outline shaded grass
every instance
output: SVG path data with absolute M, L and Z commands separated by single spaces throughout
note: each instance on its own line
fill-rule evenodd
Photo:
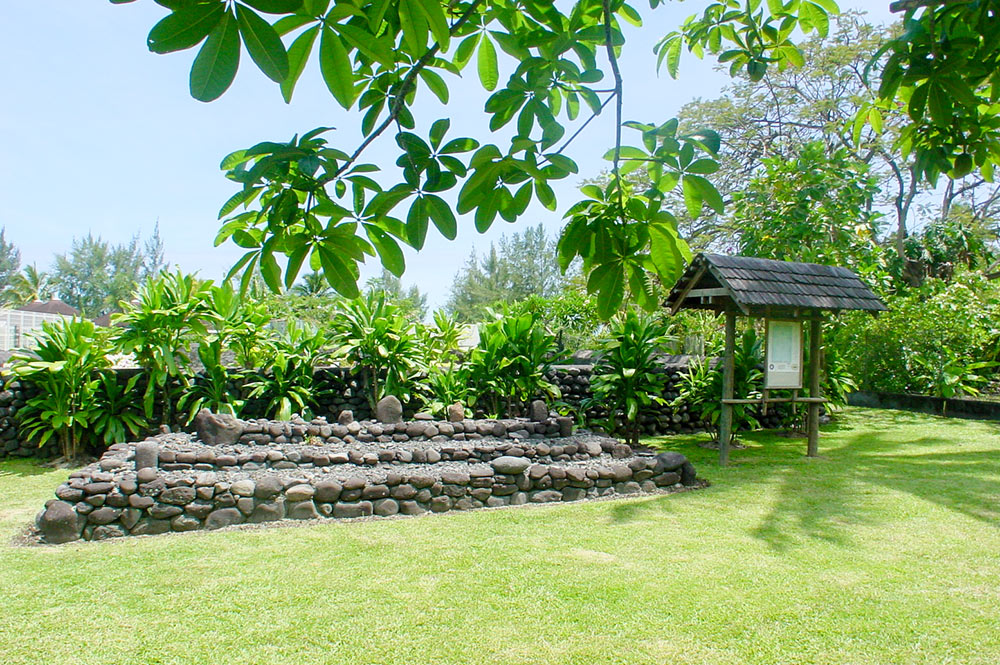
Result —
M 0 547 L 0 660 L 4 663 L 563 663 L 997 663 L 1000 658 L 1000 431 L 995 424 L 858 408 L 824 429 L 820 459 L 804 459 L 804 441 L 763 434 L 749 436 L 726 470 L 715 466 L 715 453 L 698 447 L 697 436 L 650 440 L 688 454 L 712 487 L 679 495 L 357 523 L 194 534 L 42 548 Z M 0 542 L 12 539 L 66 475 L 25 462 L 0 462 Z

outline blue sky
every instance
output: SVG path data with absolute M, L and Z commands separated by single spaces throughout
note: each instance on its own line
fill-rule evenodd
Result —
M 306 71 L 289 106 L 282 101 L 278 87 L 257 71 L 244 53 L 236 83 L 221 99 L 206 105 L 188 97 L 187 77 L 194 50 L 160 57 L 146 51 L 145 34 L 167 11 L 150 0 L 115 6 L 104 0 L 34 0 L 8 6 L 0 30 L 0 79 L 6 84 L 0 111 L 0 225 L 22 252 L 22 262 L 49 268 L 54 253 L 68 250 L 71 238 L 91 233 L 121 243 L 137 232 L 147 238 L 158 219 L 169 262 L 208 278 L 219 278 L 240 253 L 233 244 L 213 248 L 218 207 L 236 190 L 217 168 L 222 156 L 263 140 L 282 140 L 322 124 L 339 128 L 329 136 L 339 147 L 351 147 L 359 141 L 358 120 L 335 104 L 323 84 L 314 61 Z M 644 2 L 636 4 L 646 21 L 644 28 L 630 32 L 623 60 L 625 118 L 660 123 L 691 99 L 716 97 L 729 78 L 712 70 L 712 63 L 685 57 L 678 82 L 656 74 L 652 44 L 703 3 L 672 2 L 652 12 Z M 436 306 L 444 303 L 453 276 L 473 247 L 483 249 L 503 233 L 541 222 L 554 234 L 560 227 L 562 211 L 576 200 L 577 179 L 567 179 L 556 187 L 560 207 L 556 213 L 535 207 L 515 226 L 499 220 L 486 235 L 477 234 L 470 219 L 461 220 L 458 240 L 450 242 L 431 231 L 423 252 L 408 252 L 404 282 L 418 284 Z M 465 81 L 450 79 L 453 101 L 446 113 L 427 92 L 419 103 L 418 130 L 425 131 L 436 117 L 451 117 L 453 131 L 483 137 L 487 120 L 481 109 L 486 98 L 470 65 Z M 601 157 L 613 141 L 613 114 L 609 112 L 591 124 L 569 152 L 581 167 L 580 178 L 596 175 L 606 164 Z M 889 21 L 888 2 L 840 1 L 841 8 L 865 9 L 873 22 Z M 387 135 L 366 155 L 372 162 L 392 164 L 394 143 Z M 364 269 L 367 276 L 380 270 L 374 258 Z

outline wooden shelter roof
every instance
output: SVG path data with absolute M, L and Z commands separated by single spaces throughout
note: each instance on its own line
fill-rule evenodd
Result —
M 668 296 L 666 305 L 674 312 L 684 308 L 704 309 L 722 311 L 734 305 L 746 315 L 773 316 L 824 311 L 863 310 L 872 312 L 887 311 L 887 307 L 854 273 L 846 268 L 816 264 L 702 253 L 695 257 Z

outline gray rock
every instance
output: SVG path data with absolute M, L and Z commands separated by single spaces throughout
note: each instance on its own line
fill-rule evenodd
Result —
M 208 445 L 231 445 L 237 443 L 243 431 L 243 424 L 233 416 L 226 414 L 215 414 L 207 409 L 203 409 L 196 415 L 193 423 L 199 440 Z
M 402 406 L 398 398 L 389 394 L 377 403 L 375 411 L 376 420 L 382 423 L 402 423 Z
M 452 505 L 452 501 L 450 497 L 446 496 L 437 496 L 432 499 L 430 503 L 431 510 L 434 512 L 444 512 L 450 510 Z
M 149 515 L 155 519 L 168 519 L 180 514 L 184 511 L 182 508 L 175 505 L 156 504 L 151 507 L 148 510 Z
M 134 458 L 136 470 L 147 468 L 156 468 L 158 464 L 159 451 L 160 445 L 155 441 L 144 441 L 136 444 L 135 449 Z
M 311 500 L 315 494 L 315 489 L 312 485 L 306 484 L 299 484 L 288 488 L 285 492 L 285 497 L 288 502 L 301 502 Z
M 98 526 L 93 529 L 90 538 L 93 540 L 104 540 L 112 538 L 124 537 L 128 534 L 122 525 L 112 524 Z
M 254 497 L 260 500 L 267 500 L 281 493 L 283 485 L 280 479 L 274 476 L 264 476 L 259 478 L 255 484 L 254 493 Z
M 139 483 L 149 483 L 155 481 L 159 475 L 156 469 L 151 467 L 147 467 L 139 470 L 137 473 L 137 479 Z
M 527 492 L 519 491 L 510 496 L 510 505 L 516 506 L 519 505 L 523 505 L 528 502 L 529 498 Z
M 345 409 L 340 412 L 338 416 L 338 423 L 345 426 L 355 421 L 353 411 Z
M 142 516 L 142 511 L 136 508 L 127 508 L 121 513 L 120 522 L 128 529 L 132 529 Z
M 87 517 L 89 523 L 100 525 L 110 524 L 119 518 L 123 510 L 109 507 L 102 507 L 90 513 Z
M 380 516 L 389 516 L 397 514 L 399 511 L 399 505 L 395 500 L 388 498 L 384 498 L 374 502 L 373 507 L 373 514 Z
M 316 501 L 324 503 L 335 503 L 339 498 L 343 489 L 342 485 L 338 482 L 333 480 L 325 480 L 317 483 L 315 487 L 315 493 L 314 497 Z
M 503 456 L 492 461 L 492 467 L 497 473 L 513 475 L 517 475 L 523 473 L 531 466 L 531 461 L 523 457 Z
M 287 516 L 292 519 L 315 519 L 320 516 L 313 501 L 302 501 L 291 503 L 286 503 Z
M 221 508 L 210 513 L 206 519 L 205 524 L 205 528 L 211 530 L 217 529 L 244 522 L 244 515 L 237 508 Z
M 72 487 L 66 483 L 57 488 L 55 493 L 58 498 L 69 503 L 74 503 L 83 500 L 84 496 L 84 492 L 80 489 Z
M 194 530 L 200 528 L 201 524 L 200 520 L 190 516 L 185 515 L 181 515 L 171 519 L 171 526 L 174 531 L 182 532 Z
M 246 521 L 250 523 L 260 523 L 280 520 L 285 517 L 285 502 L 280 501 L 270 501 L 258 504 Z
M 694 467 L 690 462 L 686 461 L 681 467 L 681 482 L 686 486 L 691 486 L 696 484 L 696 472 Z
M 464 420 L 465 416 L 464 406 L 460 403 L 455 403 L 447 406 L 447 413 L 448 421 L 452 423 L 460 422 Z
M 556 419 L 559 429 L 559 433 L 561 437 L 568 437 L 572 436 L 573 432 L 574 421 L 572 417 L 562 416 Z
M 680 468 L 687 462 L 687 458 L 683 454 L 676 452 L 670 451 L 656 454 L 656 464 L 653 470 L 658 474 L 667 471 L 674 471 Z
M 38 526 L 45 541 L 50 543 L 59 544 L 73 541 L 79 539 L 82 531 L 82 523 L 78 521 L 77 515 L 70 504 L 62 501 L 53 501 L 41 515 L 38 522 Z
M 560 491 L 552 490 L 543 490 L 534 493 L 529 500 L 534 503 L 542 503 L 562 501 L 563 496 Z
M 543 400 L 539 399 L 531 402 L 529 413 L 530 420 L 537 422 L 545 421 L 548 417 L 548 404 Z
M 425 513 L 426 509 L 419 504 L 418 502 L 410 500 L 399 501 L 399 510 L 401 514 L 408 515 L 419 515 Z
M 373 515 L 373 506 L 371 502 L 365 501 L 355 503 L 344 503 L 342 502 L 335 504 L 333 515 L 336 518 L 354 518 Z
M 165 519 L 153 519 L 147 518 L 142 520 L 131 529 L 131 535 L 156 535 L 166 533 L 170 531 L 171 525 L 170 521 Z
M 128 504 L 134 508 L 143 510 L 147 509 L 155 503 L 155 500 L 151 497 L 134 494 L 129 496 Z
M 251 497 L 255 495 L 256 486 L 253 480 L 249 479 L 244 479 L 233 482 L 230 488 L 230 491 L 233 495 L 243 497 Z
M 562 501 L 577 501 L 586 497 L 586 489 L 575 487 L 565 487 L 562 491 Z
M 161 492 L 159 499 L 161 502 L 178 506 L 182 506 L 194 501 L 196 494 L 195 488 L 182 486 L 170 488 Z

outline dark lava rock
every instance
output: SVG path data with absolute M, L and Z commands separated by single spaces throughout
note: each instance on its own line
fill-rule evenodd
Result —
M 243 514 L 236 508 L 221 508 L 210 513 L 206 519 L 205 528 L 211 530 L 217 529 L 243 522 L 244 518 Z
M 202 409 L 196 416 L 194 422 L 195 429 L 199 440 L 208 445 L 232 445 L 238 442 L 243 430 L 243 424 L 233 416 L 226 414 L 215 414 L 207 409 Z
M 57 544 L 69 542 L 79 539 L 82 531 L 82 525 L 78 520 L 77 515 L 70 504 L 62 501 L 53 501 L 40 516 L 38 526 L 46 542 Z

